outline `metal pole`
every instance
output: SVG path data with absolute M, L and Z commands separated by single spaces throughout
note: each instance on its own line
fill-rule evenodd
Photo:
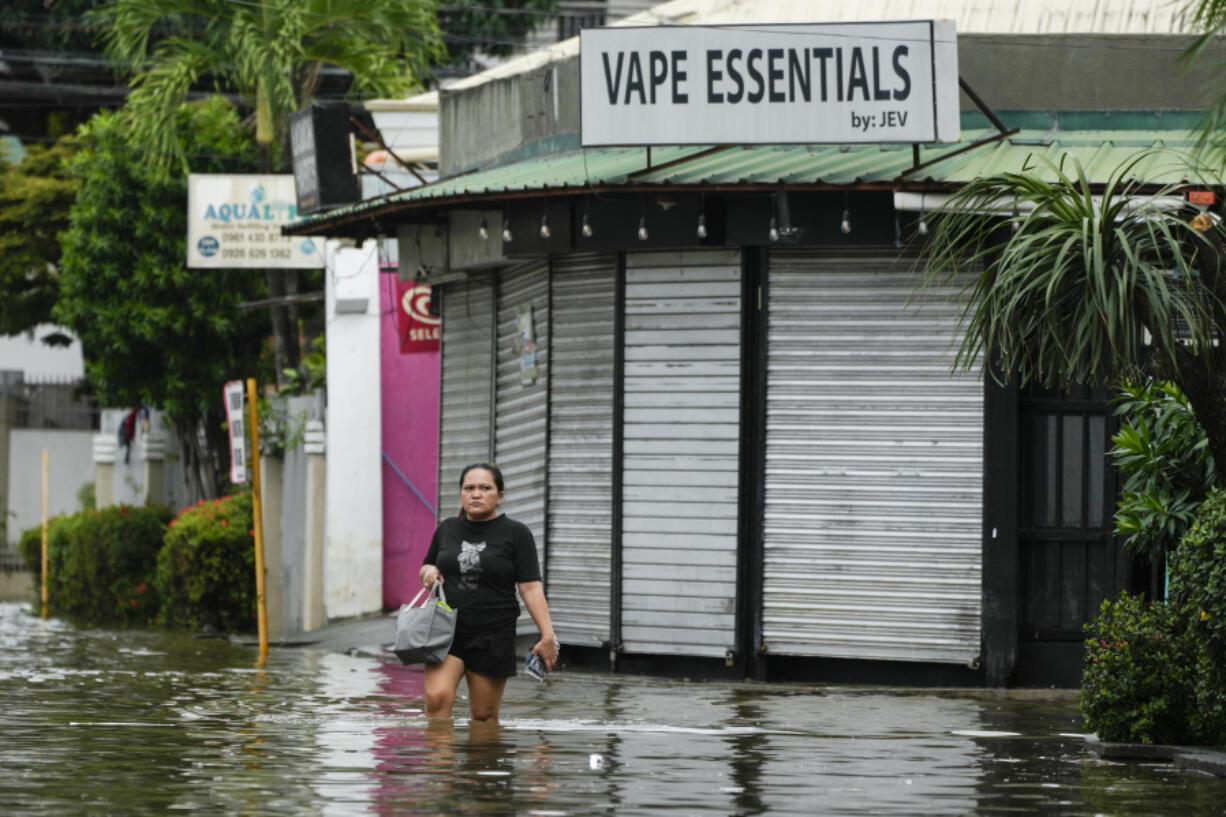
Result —
M 49 450 L 44 448 L 42 452 L 42 506 L 41 529 L 41 615 L 44 620 L 48 617 L 49 592 L 48 587 L 48 519 L 49 475 Z
M 255 378 L 248 378 L 246 382 L 249 411 L 251 444 L 250 457 L 252 474 L 253 531 L 254 530 L 259 652 L 262 659 L 268 652 L 267 614 L 263 539 L 262 526 L 262 514 L 257 396 Z

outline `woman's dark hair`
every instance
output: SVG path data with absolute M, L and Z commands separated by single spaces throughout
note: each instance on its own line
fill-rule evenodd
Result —
M 504 478 L 500 469 L 496 466 L 487 462 L 472 463 L 462 470 L 458 485 L 462 489 L 466 477 L 469 472 L 476 469 L 483 469 L 489 471 L 493 477 L 497 489 L 501 492 L 505 491 L 504 482 Z

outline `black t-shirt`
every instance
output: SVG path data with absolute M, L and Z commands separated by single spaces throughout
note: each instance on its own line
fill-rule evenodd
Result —
M 423 564 L 438 566 L 444 580 L 443 588 L 449 605 L 458 610 L 456 631 L 458 636 L 467 637 L 484 633 L 513 630 L 519 614 L 519 604 L 515 594 L 516 583 L 542 580 L 533 535 L 525 525 L 504 515 L 491 520 L 478 522 L 459 516 L 445 519 L 436 530 Z

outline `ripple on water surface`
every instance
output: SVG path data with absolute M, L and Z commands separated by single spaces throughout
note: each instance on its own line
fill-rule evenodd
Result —
M 23 605 L 0 605 L 0 725 L 0 801 L 4 814 L 164 814 L 177 811 L 282 815 L 318 814 L 735 815 L 887 814 L 1217 815 L 1226 799 L 1226 781 L 1178 773 L 1167 767 L 1102 763 L 1086 752 L 1074 697 L 975 692 L 891 691 L 774 684 L 696 683 L 561 671 L 545 683 L 511 680 L 500 725 L 424 720 L 421 671 L 367 658 L 301 648 L 274 650 L 264 667 L 256 667 L 254 650 L 221 640 L 160 633 L 87 630 L 31 616 Z

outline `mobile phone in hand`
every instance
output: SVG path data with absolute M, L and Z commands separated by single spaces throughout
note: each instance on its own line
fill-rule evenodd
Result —
M 530 652 L 525 661 L 525 670 L 527 674 L 539 681 L 544 681 L 548 670 L 544 661 L 540 655 Z

